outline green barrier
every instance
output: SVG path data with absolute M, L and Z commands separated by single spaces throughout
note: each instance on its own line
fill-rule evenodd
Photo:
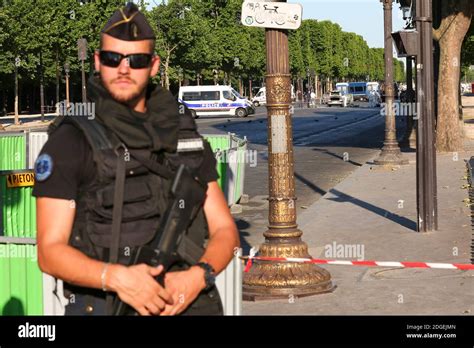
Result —
M 236 138 L 234 134 L 229 133 L 225 135 L 204 135 L 204 138 L 209 142 L 217 160 L 217 171 L 219 175 L 218 183 L 225 195 L 229 206 L 237 203 L 240 199 L 243 193 L 243 189 L 245 165 L 244 161 L 247 147 L 247 143 L 246 139 L 242 139 Z M 236 162 L 229 163 L 229 159 L 232 155 L 238 161 Z
M 43 314 L 42 274 L 37 263 L 36 245 L 0 244 L 0 281 L 2 286 L 0 286 L 0 315 L 39 315 Z
M 4 171 L 0 175 L 0 315 L 43 315 L 43 288 L 42 273 L 38 267 L 36 245 L 31 244 L 32 240 L 36 235 L 36 206 L 35 199 L 32 195 L 32 187 L 7 187 L 7 175 L 13 171 L 26 169 L 26 139 L 24 133 L 1 133 L 0 138 L 0 171 Z M 8 238 L 16 238 L 13 243 Z
M 216 152 L 220 150 L 223 151 L 227 150 L 231 147 L 230 139 L 229 135 L 206 135 L 205 138 L 210 144 L 213 151 Z
M 217 165 L 216 167 L 219 178 L 217 181 L 219 186 L 223 192 L 226 192 L 227 186 L 226 188 L 227 168 L 227 163 L 221 159 L 223 158 L 222 153 L 230 148 L 230 139 L 228 135 L 207 135 L 203 137 L 209 142 L 211 148 L 216 155 Z
M 0 135 L 0 170 L 9 170 L 24 169 L 26 164 L 26 147 L 25 136 L 21 133 L 5 133 L 8 135 Z
M 6 175 L 0 175 L 0 186 L 2 207 L 3 223 L 3 235 L 9 237 L 32 238 L 36 237 L 36 204 L 35 197 L 32 196 L 33 187 L 26 187 L 8 188 L 6 184 Z

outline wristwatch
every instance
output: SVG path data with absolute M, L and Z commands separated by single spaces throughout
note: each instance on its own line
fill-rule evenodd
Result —
M 206 287 L 203 289 L 206 291 L 210 290 L 214 285 L 215 283 L 215 271 L 213 267 L 209 264 L 204 262 L 199 262 L 195 265 L 201 268 L 205 271 L 205 276 L 204 274 Z

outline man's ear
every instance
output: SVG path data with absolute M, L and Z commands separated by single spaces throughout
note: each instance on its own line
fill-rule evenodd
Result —
M 152 62 L 152 67 L 150 73 L 150 77 L 155 77 L 159 71 L 160 67 L 160 63 L 161 61 L 159 56 L 154 56 Z
M 100 64 L 99 52 L 97 49 L 94 53 L 94 61 L 95 69 L 98 73 L 100 71 L 101 63 Z

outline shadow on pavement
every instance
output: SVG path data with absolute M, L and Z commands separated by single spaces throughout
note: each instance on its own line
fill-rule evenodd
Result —
M 326 150 L 328 149 L 313 148 L 313 151 L 316 151 L 324 153 L 342 160 L 353 165 L 361 167 L 363 164 L 350 160 L 345 160 L 345 158 L 333 152 Z
M 329 192 L 338 197 L 336 198 L 327 198 L 330 200 L 337 202 L 349 202 L 361 207 L 374 213 L 378 215 L 388 219 L 406 228 L 411 230 L 416 231 L 416 222 L 406 218 L 390 212 L 386 210 L 363 201 L 339 191 L 332 188 Z
M 236 219 L 235 222 L 237 226 L 239 233 L 240 241 L 243 254 L 244 255 L 248 255 L 252 246 L 247 242 L 245 237 L 249 237 L 250 233 L 244 230 L 248 229 L 251 225 L 248 222 L 242 219 Z
M 319 193 L 322 196 L 327 193 L 327 192 L 323 190 L 307 179 L 301 175 L 296 172 L 294 174 L 296 179 L 297 179 L 301 182 L 306 185 L 310 188 L 315 192 Z

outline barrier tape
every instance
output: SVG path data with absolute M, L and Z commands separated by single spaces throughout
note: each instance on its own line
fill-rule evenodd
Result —
M 469 270 L 474 270 L 474 264 L 448 263 L 415 262 L 399 262 L 377 261 L 359 261 L 337 260 L 330 260 L 307 258 L 294 258 L 274 257 L 252 256 L 244 256 L 240 258 L 247 261 L 244 272 L 249 272 L 254 260 L 258 261 L 275 262 L 303 263 L 336 265 L 355 266 L 378 267 L 384 267 L 417 268 L 446 269 Z

